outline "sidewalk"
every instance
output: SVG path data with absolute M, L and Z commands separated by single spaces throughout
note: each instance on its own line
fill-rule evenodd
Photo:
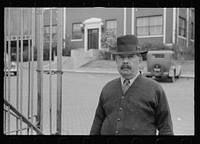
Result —
M 62 71 L 65 72 L 69 72 L 84 73 L 88 73 L 105 74 L 119 74 L 117 68 L 116 63 L 115 61 L 107 60 L 100 60 L 92 61 L 84 65 L 77 69 L 74 69 L 73 67 L 73 63 L 70 57 L 63 57 L 62 60 Z M 195 74 L 194 67 L 195 62 L 193 61 L 185 61 L 181 63 L 181 77 L 190 78 L 195 78 Z M 49 63 L 48 61 L 44 61 L 43 64 L 43 69 L 49 69 Z M 56 61 L 52 61 L 51 68 L 52 66 L 52 70 L 56 70 L 57 68 L 57 63 Z M 146 71 L 146 61 L 143 61 L 144 70 L 144 74 Z M 24 66 L 25 69 L 29 68 L 28 67 L 28 63 L 25 63 Z M 34 62 L 34 66 L 36 70 L 37 67 L 37 62 Z
M 107 74 L 119 74 L 117 69 L 116 62 L 114 61 L 103 60 L 99 60 L 97 61 L 93 61 L 84 65 L 76 70 L 72 68 L 73 69 L 66 69 L 64 68 L 65 66 L 63 65 L 63 72 L 73 72 L 86 73 L 90 73 Z M 189 78 L 193 78 L 195 77 L 194 72 L 194 61 L 187 61 L 183 63 L 181 63 L 182 68 L 181 69 L 181 77 Z M 145 61 L 143 62 L 144 68 L 144 74 L 145 72 L 146 66 L 146 62 Z

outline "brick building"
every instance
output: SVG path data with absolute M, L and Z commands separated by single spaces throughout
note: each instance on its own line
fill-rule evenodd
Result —
M 140 45 L 144 43 L 161 43 L 170 46 L 174 44 L 178 45 L 180 49 L 184 49 L 189 47 L 194 49 L 195 29 L 195 8 L 109 8 L 98 7 L 94 8 L 63 8 L 63 39 L 70 41 L 74 48 L 83 48 L 86 52 L 90 49 L 102 49 L 101 38 L 104 33 L 110 31 L 114 32 L 118 36 L 128 34 L 134 34 L 138 36 Z M 19 8 L 11 8 L 11 41 L 15 41 L 17 33 L 19 33 L 19 25 L 20 17 Z M 25 8 L 23 12 L 24 16 L 24 25 L 23 23 L 24 38 L 28 39 L 27 35 L 29 34 L 29 22 L 28 20 L 29 16 L 28 8 Z M 47 37 L 50 31 L 49 27 L 50 23 L 49 9 L 44 10 L 44 32 Z M 56 39 L 56 21 L 57 13 L 54 7 L 52 17 L 52 25 L 53 39 Z
M 89 49 L 101 49 L 101 35 L 108 30 L 112 30 L 116 32 L 117 36 L 121 35 L 130 34 L 134 34 L 138 36 L 140 45 L 145 42 L 156 43 L 162 43 L 166 45 L 171 46 L 174 44 L 179 44 L 180 48 L 189 47 L 194 47 L 194 33 L 195 21 L 194 16 L 195 12 L 194 8 L 103 8 L 64 8 L 64 14 L 65 38 L 69 38 L 74 45 L 78 48 L 84 48 L 86 52 Z

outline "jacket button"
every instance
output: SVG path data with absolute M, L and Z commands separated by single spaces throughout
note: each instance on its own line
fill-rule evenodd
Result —
M 120 121 L 122 119 L 118 118 L 117 121 Z
M 123 96 L 120 98 L 124 99 L 126 97 Z
M 117 131 L 114 133 L 119 134 L 119 131 Z
M 122 111 L 123 109 L 124 108 L 120 107 L 119 110 Z

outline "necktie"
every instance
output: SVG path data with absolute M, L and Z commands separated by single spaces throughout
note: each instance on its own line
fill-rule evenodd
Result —
M 123 83 L 122 90 L 123 88 L 123 93 L 125 93 L 128 89 L 130 86 L 129 87 L 130 81 L 129 79 L 125 79 Z

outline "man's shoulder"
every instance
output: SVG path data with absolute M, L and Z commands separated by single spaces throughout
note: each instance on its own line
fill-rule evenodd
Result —
M 142 83 L 147 85 L 152 86 L 160 87 L 162 85 L 160 83 L 156 81 L 151 78 L 148 78 L 143 75 L 139 75 L 141 76 L 139 78 Z
M 110 81 L 105 84 L 104 88 L 107 88 L 112 87 L 118 85 L 118 84 L 120 80 L 120 78 L 116 78 Z

